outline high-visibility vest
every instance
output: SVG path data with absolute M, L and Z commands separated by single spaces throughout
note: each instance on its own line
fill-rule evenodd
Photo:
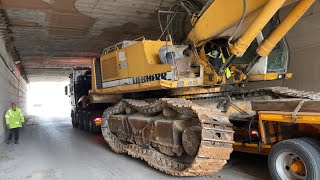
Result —
M 231 72 L 229 68 L 226 68 L 225 73 L 226 73 L 226 77 L 229 79 L 231 76 Z M 222 58 L 222 62 L 223 64 L 227 61 L 226 60 L 224 56 L 223 53 L 220 53 L 220 56 L 218 57 Z M 213 58 L 217 58 L 217 56 L 212 54 L 212 52 L 210 52 L 206 54 L 208 56 Z
M 215 53 L 214 54 L 211 52 L 210 52 L 205 55 L 209 55 L 208 56 L 213 58 L 217 58 L 217 55 L 219 55 L 219 52 L 218 51 L 214 51 Z
M 231 76 L 231 72 L 229 68 L 226 68 L 225 73 L 226 73 L 226 77 L 229 79 Z M 221 54 L 222 62 L 225 63 L 226 61 L 225 57 L 224 56 L 222 52 Z
M 9 127 L 9 129 L 17 128 L 22 127 L 22 123 L 24 123 L 24 116 L 20 109 L 18 108 L 15 109 L 17 110 L 13 110 L 12 108 L 8 110 L 5 116 L 6 122 L 6 123 Z

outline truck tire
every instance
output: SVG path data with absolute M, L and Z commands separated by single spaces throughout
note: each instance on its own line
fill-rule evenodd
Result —
M 82 131 L 84 128 L 84 117 L 83 112 L 79 112 L 78 114 L 79 118 L 78 117 L 79 121 L 79 127 Z
M 91 112 L 88 112 L 87 120 L 88 122 L 88 131 L 89 133 L 93 133 L 94 131 L 93 117 Z
M 84 127 L 83 130 L 86 131 L 88 131 L 88 113 L 89 112 L 85 111 L 83 113 L 84 118 L 83 116 L 84 123 Z
M 269 169 L 272 179 L 279 180 L 304 179 L 311 180 L 320 179 L 320 153 L 315 146 L 311 144 L 307 141 L 302 139 L 288 139 L 290 140 L 285 140 L 277 143 L 271 150 L 268 159 L 268 163 Z
M 316 148 L 319 153 L 320 151 L 320 142 L 314 139 L 307 137 L 301 137 L 303 138 L 298 138 L 301 140 L 307 142 Z
M 76 126 L 74 127 L 79 128 L 79 114 L 77 111 L 75 114 L 75 124 Z
M 77 128 L 76 117 L 76 116 L 74 112 L 75 111 L 71 111 L 71 116 L 72 124 L 73 128 Z
M 86 131 L 85 130 L 86 126 L 87 115 L 85 111 L 83 111 L 82 114 L 82 124 L 83 122 L 82 130 Z

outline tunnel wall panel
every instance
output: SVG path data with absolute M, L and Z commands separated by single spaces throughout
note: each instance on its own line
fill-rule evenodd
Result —
M 288 33 L 287 38 L 291 52 L 289 71 L 293 73 L 294 75 L 292 79 L 288 80 L 285 84 L 289 87 L 301 90 L 313 91 L 320 92 L 320 80 L 319 82 L 320 74 L 320 11 L 320 2 L 316 1 L 312 7 L 297 24 L 292 30 Z M 290 10 L 288 8 L 286 11 Z M 284 12 L 284 14 L 288 12 Z
M 288 33 L 286 36 L 286 39 L 289 45 L 290 51 L 290 59 L 288 72 L 293 73 L 293 78 L 285 81 L 280 80 L 276 81 L 269 81 L 254 83 L 247 84 L 248 89 L 277 86 L 284 86 L 295 89 L 309 91 L 320 92 L 320 27 L 320 2 L 317 1 Z M 282 20 L 293 6 L 290 6 L 285 8 L 280 11 L 280 16 Z
M 13 62 L 12 58 L 6 50 L 5 43 L 2 37 L 0 35 L 0 144 L 3 143 L 7 135 L 7 131 L 5 123 L 5 114 L 9 107 L 11 102 L 16 102 L 19 108 L 21 108 L 25 113 L 26 101 L 26 95 L 27 87 L 26 83 L 18 71 L 18 70 Z M 10 69 L 14 70 L 15 74 L 12 73 Z M 9 67 L 8 69 L 7 64 Z

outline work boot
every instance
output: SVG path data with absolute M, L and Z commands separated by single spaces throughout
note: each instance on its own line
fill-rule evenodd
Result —
M 17 140 L 16 139 L 15 144 L 19 144 L 19 141 Z

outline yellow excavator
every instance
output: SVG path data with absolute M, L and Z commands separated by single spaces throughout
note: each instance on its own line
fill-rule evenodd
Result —
M 101 128 L 104 138 L 114 152 L 127 154 L 145 161 L 151 166 L 161 171 L 174 176 L 209 176 L 223 168 L 233 151 L 237 151 L 268 155 L 270 175 L 275 179 L 320 179 L 320 150 L 318 142 L 320 133 L 320 94 L 295 90 L 282 87 L 264 88 L 246 90 L 245 85 L 259 81 L 267 81 L 292 78 L 292 74 L 287 72 L 289 53 L 284 36 L 313 4 L 316 0 L 210 0 L 206 1 L 186 0 L 179 0 L 166 10 L 160 4 L 159 19 L 162 36 L 157 40 L 148 40 L 141 38 L 130 41 L 124 41 L 104 49 L 102 55 L 92 61 L 90 72 L 92 86 L 87 96 L 78 100 L 84 107 L 93 104 L 104 104 L 106 109 L 103 114 Z M 291 10 L 280 22 L 277 11 L 288 5 L 292 6 Z

